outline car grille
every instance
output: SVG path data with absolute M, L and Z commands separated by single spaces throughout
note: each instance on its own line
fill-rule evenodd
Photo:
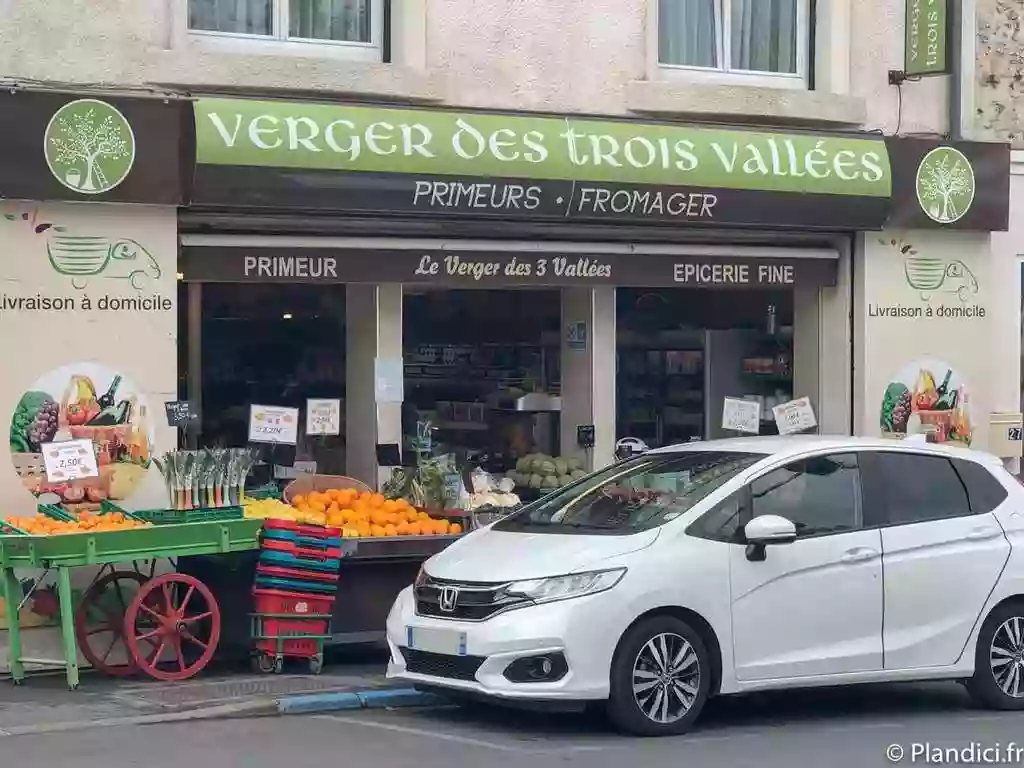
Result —
M 415 588 L 416 612 L 421 616 L 443 619 L 469 621 L 482 621 L 518 605 L 529 603 L 529 599 L 518 596 L 511 596 L 505 593 L 506 584 L 455 582 L 428 577 L 424 583 Z M 449 610 L 442 607 L 442 596 L 445 590 L 455 588 L 457 592 L 454 606 Z
M 471 656 L 458 656 L 434 653 L 402 647 L 400 650 L 404 658 L 407 670 L 412 673 L 435 677 L 467 681 L 475 681 L 475 674 L 485 660 L 481 657 Z

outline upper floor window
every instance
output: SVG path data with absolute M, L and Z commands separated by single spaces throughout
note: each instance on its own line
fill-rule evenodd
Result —
M 192 32 L 248 43 L 285 43 L 301 49 L 313 44 L 332 46 L 352 53 L 354 57 L 379 60 L 383 23 L 383 0 L 188 0 L 188 28 Z
M 766 84 L 803 88 L 807 77 L 810 35 L 809 0 L 658 0 L 659 63 L 666 69 L 699 70 L 761 79 Z

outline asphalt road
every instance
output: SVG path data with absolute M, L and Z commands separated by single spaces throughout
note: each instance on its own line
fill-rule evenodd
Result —
M 981 764 L 1024 765 L 1024 714 L 974 711 L 957 685 L 875 687 L 855 690 L 774 694 L 713 702 L 699 730 L 683 737 L 641 741 L 610 733 L 594 717 L 524 713 L 484 707 L 362 712 L 331 715 L 103 728 L 82 732 L 0 737 L 0 763 L 21 768 L 119 768 L 126 766 L 165 768 L 204 764 L 227 768 L 308 768 L 344 764 L 383 765 L 393 768 L 543 768 L 573 763 L 590 768 L 653 768 L 667 765 L 788 768 L 798 765 L 861 768 L 890 765 L 903 749 L 902 765 Z M 970 750 L 953 763 L 946 754 L 926 760 L 918 744 L 940 749 Z

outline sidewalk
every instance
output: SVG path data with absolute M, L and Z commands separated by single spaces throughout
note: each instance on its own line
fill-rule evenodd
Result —
M 385 661 L 361 658 L 325 666 L 321 675 L 309 675 L 300 664 L 292 674 L 262 675 L 239 669 L 221 668 L 184 682 L 168 683 L 139 678 L 116 679 L 85 672 L 78 692 L 69 691 L 62 675 L 34 675 L 17 687 L 8 679 L 0 678 L 0 736 L 85 729 L 112 725 L 168 722 L 179 720 L 262 716 L 383 706 L 415 706 L 431 703 L 431 698 L 412 693 L 407 686 L 390 684 L 385 678 Z

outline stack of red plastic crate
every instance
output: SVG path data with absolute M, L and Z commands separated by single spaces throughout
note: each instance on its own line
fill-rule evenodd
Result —
M 267 519 L 264 524 L 262 547 L 254 584 L 253 640 L 260 668 L 266 671 L 280 671 L 285 657 L 309 659 L 312 671 L 318 672 L 322 664 L 324 642 L 330 635 L 330 618 L 336 593 L 342 549 L 340 529 L 304 525 L 284 520 Z

